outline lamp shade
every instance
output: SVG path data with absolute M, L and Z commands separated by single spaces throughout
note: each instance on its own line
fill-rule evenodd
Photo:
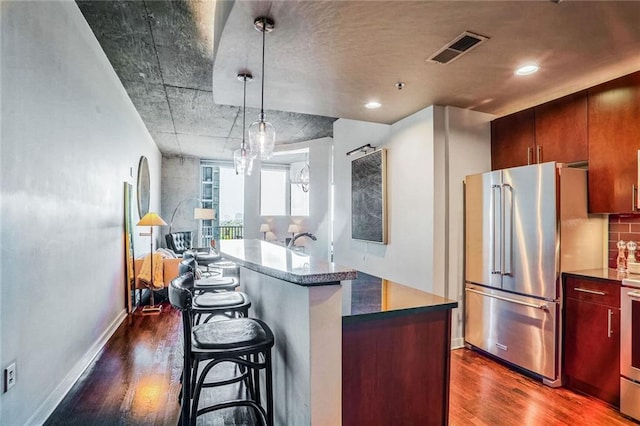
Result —
M 159 215 L 153 212 L 147 212 L 149 213 L 145 214 L 137 224 L 137 226 L 166 226 L 167 224 Z
M 194 219 L 199 220 L 211 220 L 215 219 L 215 210 L 211 209 L 201 208 L 195 208 L 194 211 Z
M 288 233 L 295 233 L 299 232 L 299 226 L 296 224 L 290 224 L 288 228 Z
M 276 241 L 277 239 L 277 238 L 276 234 L 270 231 L 268 231 L 267 233 L 266 231 L 265 239 L 268 241 Z
M 259 231 L 260 232 L 270 232 L 270 228 L 268 224 L 261 224 Z

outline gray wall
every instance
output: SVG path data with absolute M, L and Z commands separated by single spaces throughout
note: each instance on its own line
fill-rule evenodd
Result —
M 173 222 L 172 231 L 193 231 L 193 238 L 197 238 L 198 224 L 193 218 L 193 210 L 197 207 L 201 207 L 201 203 L 197 200 L 200 196 L 200 158 L 192 157 L 162 156 L 162 177 L 161 194 L 162 198 L 161 215 L 168 225 L 175 210 L 175 217 Z M 159 234 L 162 239 L 162 246 L 166 246 L 164 236 L 169 231 L 169 226 L 160 228 Z M 194 246 L 200 246 L 194 240 Z
M 17 361 L 17 385 L 7 393 L 0 394 L 0 425 L 41 424 L 124 316 L 123 239 L 123 181 L 135 183 L 139 157 L 143 154 L 149 158 L 151 178 L 151 209 L 158 212 L 161 156 L 116 75 L 74 2 L 64 1 L 34 2 L 0 2 L 1 41 L 0 76 L 2 117 L 0 139 L 1 210 L 0 227 L 0 368 Z M 137 236 L 141 230 L 134 227 L 136 255 L 148 250 L 149 238 Z M 134 226 L 139 217 L 134 208 L 133 215 Z

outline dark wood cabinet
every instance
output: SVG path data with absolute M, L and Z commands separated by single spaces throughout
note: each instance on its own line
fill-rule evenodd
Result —
M 574 163 L 588 160 L 587 91 L 582 91 L 538 106 L 534 108 L 535 122 L 535 158 L 538 163 L 553 161 L 564 163 Z
M 606 282 L 595 280 L 577 278 L 569 276 L 565 278 L 565 300 L 564 345 L 563 360 L 565 381 L 567 387 L 593 396 L 619 407 L 620 393 L 619 387 L 620 339 L 620 283 L 614 281 Z
M 638 157 L 637 152 L 640 148 L 640 71 L 588 89 L 588 99 L 589 191 L 589 211 L 595 213 L 629 213 L 637 210 L 637 198 L 634 193 L 638 180 Z
M 491 127 L 492 147 L 492 170 L 551 161 L 566 163 L 573 163 L 588 160 L 587 119 L 587 91 L 582 91 L 517 113 L 494 120 Z
M 494 120 L 491 124 L 491 163 L 492 170 L 496 170 L 535 163 L 534 154 L 535 137 L 534 134 L 534 110 L 532 108 Z
M 451 308 L 414 313 L 398 311 L 393 315 L 383 316 L 343 317 L 342 348 L 342 424 L 346 426 L 375 425 L 448 425 L 451 339 Z

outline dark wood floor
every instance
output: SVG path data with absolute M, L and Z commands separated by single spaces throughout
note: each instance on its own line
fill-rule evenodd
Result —
M 178 398 L 182 351 L 180 315 L 167 305 L 159 316 L 132 315 L 124 322 L 92 365 L 83 375 L 45 424 L 51 425 L 172 425 L 177 423 L 179 407 Z M 450 425 L 627 425 L 635 423 L 625 418 L 615 409 L 597 400 L 562 389 L 553 389 L 469 350 L 462 349 L 451 352 Z M 225 412 L 202 420 L 202 424 L 222 425 L 247 424 L 247 413 Z

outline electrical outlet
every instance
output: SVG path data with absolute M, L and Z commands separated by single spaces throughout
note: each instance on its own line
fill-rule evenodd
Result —
M 4 371 L 4 392 L 6 392 L 10 390 L 16 383 L 16 363 L 14 362 L 8 366 Z

